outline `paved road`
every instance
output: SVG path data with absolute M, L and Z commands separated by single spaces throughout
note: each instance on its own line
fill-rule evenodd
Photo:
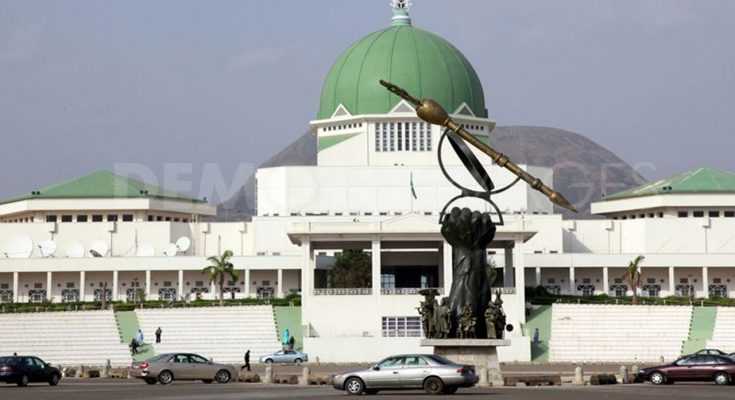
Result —
M 140 400 L 207 400 L 298 399 L 346 398 L 346 394 L 327 387 L 301 387 L 293 385 L 273 385 L 236 383 L 224 385 L 195 383 L 177 383 L 167 386 L 151 386 L 135 381 L 97 380 L 77 380 L 67 379 L 55 388 L 44 385 L 34 385 L 24 388 L 12 386 L 0 386 L 0 400 L 26 400 L 33 399 L 56 400 L 123 400 L 127 399 Z M 660 387 L 647 384 L 624 385 L 585 387 L 555 387 L 464 389 L 448 399 L 472 399 L 487 398 L 495 400 L 595 400 L 599 399 L 620 400 L 642 399 L 653 400 L 731 399 L 735 398 L 735 386 L 723 387 L 710 384 L 681 384 Z M 368 398 L 383 399 L 437 399 L 437 396 L 428 396 L 416 391 L 408 392 L 384 392 Z

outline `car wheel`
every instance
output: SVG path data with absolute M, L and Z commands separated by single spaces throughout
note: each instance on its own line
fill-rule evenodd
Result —
M 664 384 L 666 381 L 665 377 L 661 372 L 655 371 L 657 372 L 653 372 L 650 376 L 650 380 L 652 384 L 659 385 Z
M 171 383 L 173 381 L 174 377 L 172 372 L 168 370 L 165 370 L 158 374 L 158 382 L 162 384 L 163 385 L 167 385 Z
M 300 365 L 302 363 L 302 359 L 298 358 L 297 357 L 294 361 L 294 362 L 296 365 Z
M 345 389 L 349 395 L 360 395 L 364 390 L 364 385 L 361 379 L 353 377 L 348 379 L 345 383 Z
M 366 395 L 374 395 L 380 392 L 379 391 L 378 389 L 365 389 L 364 391 Z
M 157 382 L 157 380 L 153 378 L 145 378 L 144 381 L 147 384 L 151 385 L 155 385 Z
M 231 375 L 229 371 L 223 369 L 223 370 L 218 371 L 215 377 L 215 378 L 217 382 L 222 384 L 227 383 L 231 380 Z
M 437 377 L 428 377 L 424 382 L 423 388 L 427 394 L 432 395 L 441 394 L 444 389 L 444 385 L 441 379 Z
M 272 364 L 273 362 L 273 360 L 269 358 L 270 359 L 266 359 L 265 362 L 267 364 Z
M 453 386 L 449 386 L 451 387 L 445 387 L 442 393 L 445 394 L 453 394 L 457 392 L 458 388 L 459 387 Z
M 24 387 L 28 385 L 29 384 L 29 380 L 28 376 L 24 374 L 24 375 L 21 376 L 17 383 L 17 386 L 22 387 Z
M 50 386 L 56 386 L 59 382 L 60 379 L 58 374 L 53 374 L 48 383 L 49 383 Z
M 719 372 L 714 375 L 714 380 L 716 384 L 721 385 L 728 385 L 730 382 L 730 376 L 725 372 Z
M 202 380 L 202 382 L 206 384 L 210 384 L 213 383 L 213 380 L 209 379 L 205 379 L 207 380 Z

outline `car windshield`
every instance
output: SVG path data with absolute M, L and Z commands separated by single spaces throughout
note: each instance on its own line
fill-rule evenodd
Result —
M 426 355 L 426 357 L 441 365 L 455 365 L 456 363 L 443 357 L 436 355 Z

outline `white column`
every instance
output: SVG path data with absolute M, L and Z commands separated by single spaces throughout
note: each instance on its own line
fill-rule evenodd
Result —
M 702 297 L 710 298 L 709 297 L 709 284 L 708 271 L 708 267 L 702 267 L 702 279 L 703 291 L 704 293 Z
M 81 301 L 85 301 L 86 280 L 86 275 L 85 271 L 80 271 L 79 288 L 79 300 Z
M 603 284 L 604 288 L 602 292 L 602 294 L 608 295 L 609 291 L 609 271 L 608 267 L 603 267 Z
M 380 296 L 381 288 L 381 243 L 379 238 L 373 238 L 371 248 L 372 272 L 372 290 L 374 296 Z
M 514 252 L 517 252 L 518 250 L 511 247 L 506 247 L 504 251 L 505 266 L 504 267 L 504 287 L 511 287 L 515 286 L 513 282 L 513 277 L 515 272 L 514 263 Z
M 151 271 L 146 269 L 145 274 L 145 288 L 146 300 L 151 300 L 151 292 L 152 288 L 151 281 Z
M 569 284 L 570 292 L 571 296 L 576 294 L 575 275 L 575 268 L 573 267 L 569 267 Z
M 278 298 L 282 298 L 284 297 L 283 290 L 283 271 L 280 267 L 277 271 L 277 296 Z
M 516 239 L 515 245 L 507 250 L 513 254 L 511 258 L 513 267 L 512 271 L 515 271 L 515 279 L 514 284 L 517 302 L 516 308 L 519 312 L 519 320 L 513 324 L 519 327 L 526 322 L 525 313 L 525 263 L 524 259 L 525 251 L 525 246 L 522 239 Z
M 52 271 L 47 271 L 46 284 L 46 288 L 47 292 L 46 299 L 50 301 L 52 296 L 53 282 L 53 275 Z
M 446 241 L 442 241 L 442 254 L 443 280 L 444 296 L 449 296 L 451 290 L 453 279 L 453 265 L 452 246 Z
M 535 270 L 535 286 L 541 286 L 542 282 L 541 281 L 541 269 L 540 267 L 536 267 Z
M 182 270 L 178 270 L 178 295 L 179 299 L 183 299 L 184 297 L 184 271 Z
M 19 273 L 17 272 L 13 272 L 13 302 L 18 304 L 19 300 Z
M 115 301 L 119 300 L 118 291 L 118 287 L 119 271 L 117 270 L 113 270 L 112 286 L 112 290 L 111 297 L 112 295 L 112 300 Z
M 309 239 L 302 239 L 302 258 L 301 281 L 302 305 L 303 310 L 304 304 L 308 302 L 313 293 L 314 286 L 313 285 L 313 276 L 315 265 L 314 253 Z
M 244 297 L 249 299 L 250 295 L 250 283 L 251 285 L 250 279 L 251 281 L 250 274 L 250 269 L 245 269 L 243 274 L 244 280 Z
M 219 294 L 217 292 L 217 287 L 214 280 L 210 280 L 210 291 L 211 299 L 217 299 L 219 298 Z
M 674 296 L 676 292 L 675 287 L 676 287 L 675 276 L 675 271 L 673 266 L 669 266 L 668 269 L 669 289 L 669 296 Z

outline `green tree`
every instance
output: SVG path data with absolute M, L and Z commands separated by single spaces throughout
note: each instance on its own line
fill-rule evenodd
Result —
M 213 256 L 206 258 L 211 264 L 202 270 L 202 274 L 205 274 L 209 276 L 210 282 L 217 282 L 219 286 L 219 302 L 220 306 L 224 306 L 224 284 L 226 277 L 229 277 L 236 281 L 239 279 L 238 274 L 230 260 L 233 255 L 232 250 L 225 250 L 221 256 Z
M 372 264 L 370 255 L 360 250 L 344 250 L 341 255 L 336 258 L 335 264 L 330 274 L 330 287 L 335 288 L 366 288 L 371 286 L 371 276 Z
M 631 288 L 633 294 L 632 299 L 632 304 L 637 304 L 637 292 L 638 288 L 642 287 L 642 275 L 639 267 L 640 263 L 644 260 L 644 256 L 638 255 L 633 261 L 629 262 L 627 269 L 623 276 L 623 277 Z

